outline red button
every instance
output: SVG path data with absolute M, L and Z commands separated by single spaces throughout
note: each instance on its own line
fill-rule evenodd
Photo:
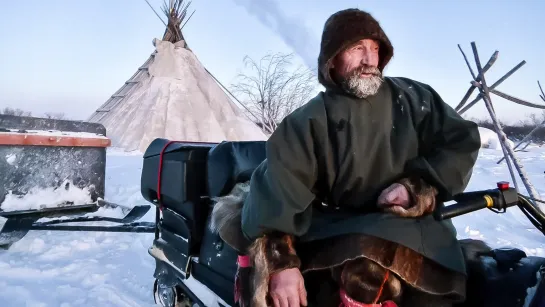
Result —
M 509 182 L 503 181 L 502 182 L 498 182 L 497 185 L 498 189 L 502 191 L 508 190 L 509 188 Z

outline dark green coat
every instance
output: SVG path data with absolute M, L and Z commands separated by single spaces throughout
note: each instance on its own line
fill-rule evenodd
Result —
M 376 236 L 402 244 L 447 267 L 465 273 L 465 268 L 453 225 L 450 221 L 437 222 L 430 216 L 416 219 L 399 217 L 378 212 L 376 201 L 381 191 L 402 177 L 418 174 L 439 190 L 439 202 L 447 201 L 466 188 L 481 144 L 477 125 L 462 118 L 428 85 L 405 78 L 386 78 L 378 94 L 368 99 L 358 99 L 339 90 L 328 89 L 285 118 L 267 142 L 267 158 L 253 173 L 250 191 L 242 212 L 242 230 L 251 240 L 271 229 L 299 236 L 301 241 L 315 240 L 341 234 L 360 233 Z

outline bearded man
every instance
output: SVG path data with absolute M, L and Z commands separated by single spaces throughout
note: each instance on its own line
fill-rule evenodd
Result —
M 383 70 L 393 56 L 393 47 L 377 21 L 369 13 L 356 9 L 348 9 L 333 14 L 325 23 L 321 43 L 318 78 L 325 90 L 283 120 L 266 144 L 266 159 L 257 167 L 251 178 L 249 191 L 239 194 L 241 186 L 236 187 L 238 192 L 219 200 L 212 217 L 217 226 L 231 223 L 230 227 L 218 227 L 220 235 L 240 252 L 249 256 L 252 271 L 251 290 L 246 298 L 254 306 L 298 307 L 302 305 L 319 306 L 414 306 L 449 306 L 465 298 L 465 264 L 455 229 L 450 221 L 437 222 L 430 213 L 466 188 L 481 145 L 477 125 L 460 117 L 429 85 L 406 78 L 382 76 Z M 228 222 L 226 210 L 236 193 L 241 216 Z M 240 228 L 235 235 L 232 227 Z

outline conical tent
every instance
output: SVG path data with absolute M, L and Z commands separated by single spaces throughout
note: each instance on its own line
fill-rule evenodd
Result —
M 112 145 L 129 151 L 136 150 L 144 151 L 153 139 L 160 137 L 173 140 L 207 142 L 254 140 L 265 140 L 267 137 L 257 125 L 244 116 L 241 109 L 233 103 L 199 61 L 193 52 L 189 50 L 181 32 L 180 25 L 185 15 L 185 7 L 182 11 L 180 4 L 184 1 L 174 1 L 176 5 L 169 8 L 167 29 L 162 40 L 154 39 L 155 52 L 149 58 L 125 84 L 91 115 L 88 121 L 101 123 L 106 127 L 108 136 L 112 141 Z

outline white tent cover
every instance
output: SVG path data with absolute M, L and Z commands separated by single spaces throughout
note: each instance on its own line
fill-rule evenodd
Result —
M 172 140 L 183 141 L 210 142 L 233 141 L 266 140 L 267 137 L 258 126 L 244 116 L 241 109 L 231 101 L 191 51 L 184 47 L 185 41 L 175 43 L 154 39 L 157 53 L 149 66 L 149 73 L 136 84 L 122 100 L 99 121 L 105 126 L 113 146 L 123 148 L 128 151 L 138 150 L 144 152 L 153 139 L 161 137 Z

